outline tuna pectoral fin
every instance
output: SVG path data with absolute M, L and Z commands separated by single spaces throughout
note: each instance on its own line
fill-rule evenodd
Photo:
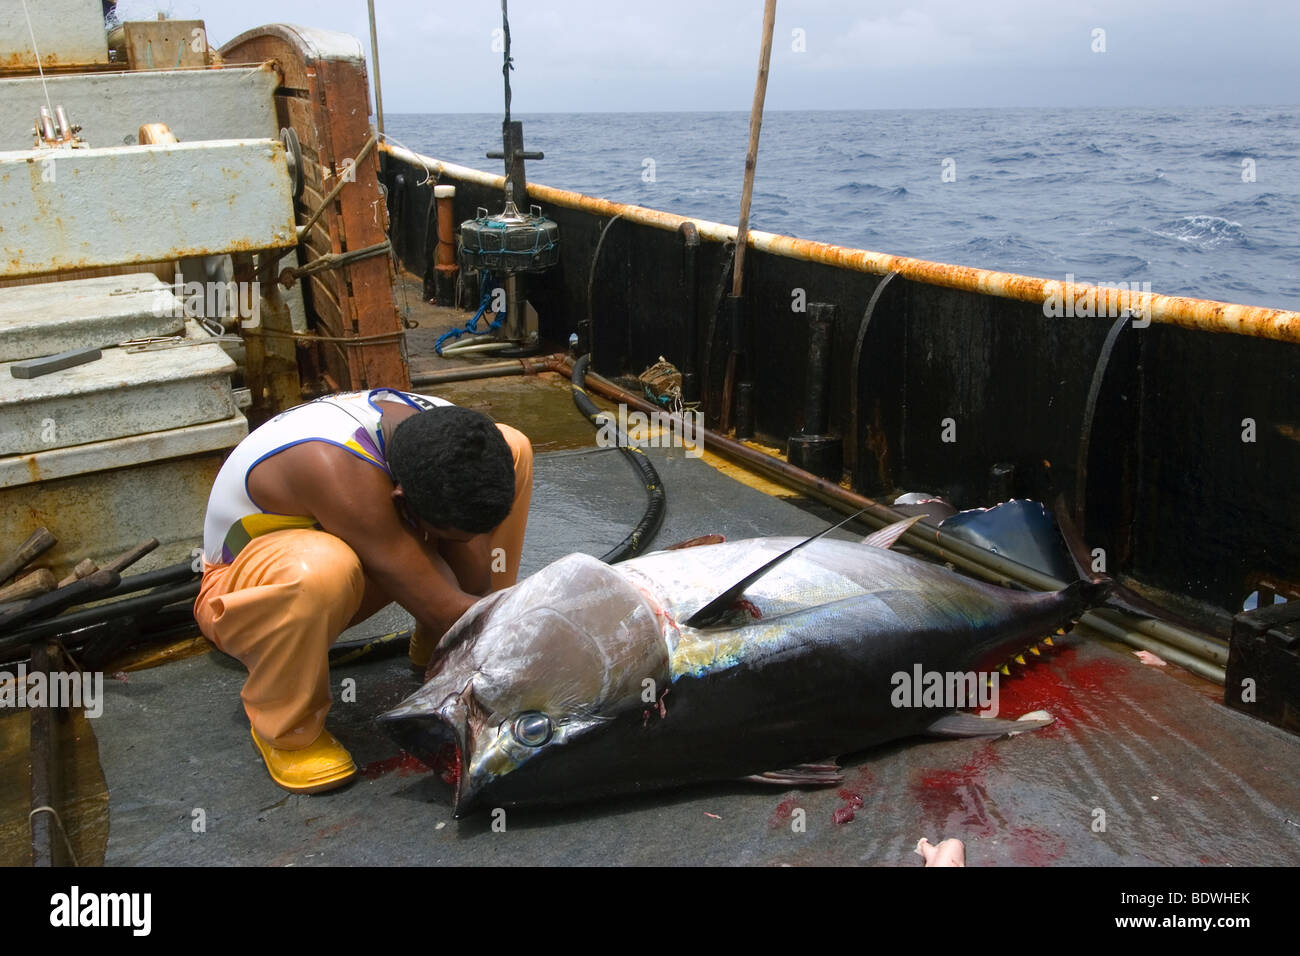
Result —
M 863 514 L 869 508 L 863 508 L 854 514 L 798 543 L 767 562 L 738 581 L 692 615 L 684 622 L 689 626 L 695 628 L 703 628 L 711 626 L 723 618 L 749 585 L 778 565 L 793 553 Z
M 910 528 L 925 517 L 922 513 L 914 516 L 900 520 L 884 527 L 862 539 L 864 544 L 883 549 L 889 549 Z
M 834 786 L 843 782 L 843 773 L 839 766 L 831 760 L 823 763 L 811 764 L 802 764 L 786 769 L 747 776 L 742 780 L 749 782 L 787 787 L 792 786 Z
M 1018 720 L 1010 720 L 998 718 L 982 718 L 973 714 L 957 712 L 941 717 L 926 729 L 926 733 L 935 736 L 960 738 L 1010 735 L 1042 728 L 1052 723 L 1055 719 L 1043 711 L 1037 711 Z

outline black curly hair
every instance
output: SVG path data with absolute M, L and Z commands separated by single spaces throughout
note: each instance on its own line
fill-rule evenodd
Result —
M 411 508 L 421 519 L 438 528 L 452 528 L 476 534 L 489 532 L 505 520 L 511 509 L 515 493 L 513 453 L 498 428 L 488 416 L 474 410 L 453 406 L 439 406 L 413 414 L 396 425 L 387 447 L 389 469 L 395 483 L 400 485 Z

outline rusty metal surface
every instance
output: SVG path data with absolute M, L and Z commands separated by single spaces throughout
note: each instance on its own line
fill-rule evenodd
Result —
M 190 559 L 192 549 L 200 544 L 206 502 L 227 450 L 223 449 L 180 459 L 172 459 L 30 483 L 0 490 L 0 525 L 7 539 L 21 540 L 44 524 L 59 538 L 59 544 L 42 556 L 41 565 L 50 567 L 58 578 L 66 576 L 79 561 L 89 558 L 103 565 L 141 541 L 154 536 L 162 544 L 133 567 L 133 571 L 145 571 Z
M 0 239 L 0 278 L 118 264 L 146 262 L 228 252 L 292 247 L 296 242 L 284 145 L 274 140 L 223 140 L 168 145 L 0 152 L 0 217 L 6 225 Z
M 51 867 L 59 864 L 56 825 L 58 781 L 55 771 L 57 763 L 55 744 L 55 708 L 48 706 L 32 707 L 30 714 L 30 750 L 31 758 L 30 781 L 31 812 L 29 816 L 30 830 L 31 862 L 34 867 Z M 52 669 L 56 650 L 53 644 L 38 644 L 31 649 L 31 672 L 47 678 Z
M 136 131 L 143 122 L 164 122 L 181 142 L 220 139 L 277 138 L 278 128 L 273 106 L 273 93 L 280 79 L 268 64 L 217 69 L 111 73 L 45 77 L 51 101 L 64 106 L 70 120 L 82 127 L 81 138 L 90 146 L 105 147 L 137 142 Z M 0 150 L 29 149 L 32 144 L 32 121 L 37 105 L 44 103 L 44 91 L 40 77 L 0 79 Z
M 29 0 L 27 7 L 31 17 L 30 28 L 21 3 L 8 1 L 0 6 L 0 71 L 36 69 L 36 52 L 40 52 L 41 66 L 48 70 L 107 65 L 109 61 L 101 0 Z M 36 51 L 32 47 L 32 31 L 36 39 Z
M 1141 312 L 1154 323 L 1300 343 L 1300 312 L 1141 292 L 1122 300 L 1119 291 L 1089 285 L 930 261 L 835 245 L 753 230 L 748 233 L 748 247 L 782 257 L 878 275 L 894 272 L 907 279 L 930 285 L 1047 306 L 1053 302 L 1091 302 L 1092 311 L 1115 315 L 1122 306 Z M 530 182 L 528 189 L 532 201 L 583 211 L 601 217 L 615 216 L 659 229 L 674 231 L 684 222 L 693 222 L 702 238 L 718 243 L 736 239 L 736 227 L 602 199 Z M 384 150 L 416 166 L 428 168 L 434 176 L 474 183 L 498 189 L 504 188 L 504 178 L 386 145 Z
M 296 209 L 298 223 L 306 224 L 318 208 L 326 211 L 303 235 L 299 255 L 304 266 L 322 256 L 366 249 L 386 241 L 388 220 L 378 181 L 379 166 L 377 152 L 362 153 L 372 133 L 369 123 L 369 96 L 364 61 L 358 41 L 345 35 L 275 23 L 243 34 L 221 48 L 223 57 L 245 60 L 275 59 L 282 79 L 275 100 L 280 126 L 294 128 L 302 147 L 304 188 Z M 393 298 L 394 273 L 389 255 L 357 260 L 337 269 L 314 274 L 301 286 L 318 340 L 302 342 L 299 359 L 304 388 L 314 392 L 321 388 L 405 387 L 408 381 L 402 326 Z M 334 203 L 325 203 L 325 198 L 340 181 L 346 182 Z
M 210 61 L 210 53 L 203 20 L 168 20 L 130 21 L 123 24 L 125 47 L 129 69 L 134 71 L 168 69 L 174 70 L 186 67 L 206 67 Z

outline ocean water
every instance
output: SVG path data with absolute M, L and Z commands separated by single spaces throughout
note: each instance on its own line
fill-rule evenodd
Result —
M 770 112 L 763 121 L 750 228 L 895 254 L 1054 278 L 1107 283 L 1149 282 L 1151 291 L 1300 310 L 1300 107 L 1213 107 L 1176 109 L 1033 109 Z M 522 114 L 526 148 L 545 151 L 546 160 L 529 164 L 529 180 L 723 223 L 737 222 L 748 129 L 748 113 Z M 486 114 L 396 114 L 385 117 L 390 138 L 422 154 L 498 173 L 502 164 L 483 155 L 500 147 L 500 117 Z

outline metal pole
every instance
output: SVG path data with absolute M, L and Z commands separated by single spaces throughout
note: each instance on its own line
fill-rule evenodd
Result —
M 376 106 L 377 129 L 380 134 L 384 134 L 384 125 L 377 37 L 374 0 L 368 0 L 370 34 L 372 50 L 372 60 Z

